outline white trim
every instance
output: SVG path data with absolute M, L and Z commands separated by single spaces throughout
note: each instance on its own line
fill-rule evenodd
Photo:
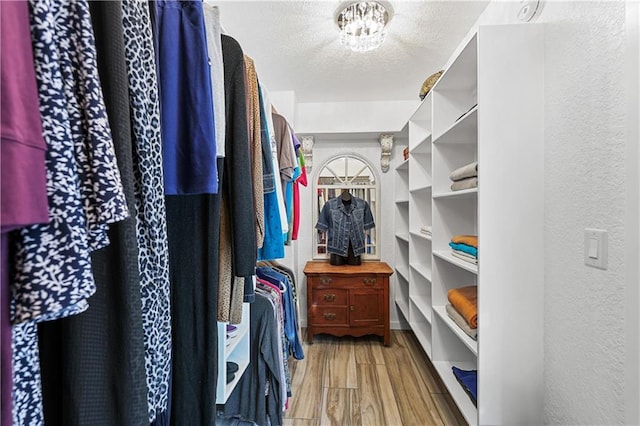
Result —
M 627 120 L 626 169 L 627 173 L 626 192 L 627 205 L 625 220 L 625 267 L 626 271 L 625 296 L 626 303 L 625 322 L 626 333 L 625 354 L 625 424 L 640 425 L 640 287 L 640 228 L 639 224 L 640 210 L 640 150 L 638 146 L 640 142 L 640 87 L 638 80 L 640 73 L 640 3 L 636 0 L 626 0 L 626 32 L 627 36 L 626 57 L 626 85 L 629 89 L 627 99 Z

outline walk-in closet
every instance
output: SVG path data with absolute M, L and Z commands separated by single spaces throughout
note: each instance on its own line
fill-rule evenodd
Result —
M 4 0 L 0 2 L 0 193 L 1 257 L 0 424 L 18 426 L 227 426 L 599 425 L 640 425 L 640 3 L 636 0 L 377 0 L 373 1 L 121 0 Z

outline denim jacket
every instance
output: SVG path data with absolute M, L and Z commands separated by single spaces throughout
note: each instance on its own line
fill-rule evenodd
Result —
M 349 242 L 351 242 L 355 257 L 363 254 L 365 250 L 365 231 L 375 226 L 374 220 L 369 205 L 365 200 L 352 196 L 351 204 L 346 206 L 342 201 L 341 197 L 339 196 L 326 202 L 319 216 L 316 228 L 321 231 L 327 232 L 327 252 L 336 254 L 347 257 Z

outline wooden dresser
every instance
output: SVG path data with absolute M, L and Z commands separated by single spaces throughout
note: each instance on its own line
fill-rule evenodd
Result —
M 309 261 L 303 270 L 307 278 L 307 294 L 308 340 L 311 344 L 315 334 L 328 334 L 336 336 L 359 336 L 374 334 L 383 337 L 384 346 L 388 346 L 390 342 L 389 319 L 389 276 L 394 272 L 385 262 L 364 262 L 360 265 L 347 265 L 335 266 L 326 261 Z

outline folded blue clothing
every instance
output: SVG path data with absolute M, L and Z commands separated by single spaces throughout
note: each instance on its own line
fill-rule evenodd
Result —
M 478 249 L 474 247 L 470 246 L 466 244 L 458 244 L 451 242 L 449 242 L 449 246 L 454 249 L 457 250 L 462 251 L 471 255 L 477 257 Z
M 473 404 L 477 406 L 477 370 L 462 370 L 452 365 L 452 370 L 454 375 L 465 391 L 469 396 L 472 400 Z

